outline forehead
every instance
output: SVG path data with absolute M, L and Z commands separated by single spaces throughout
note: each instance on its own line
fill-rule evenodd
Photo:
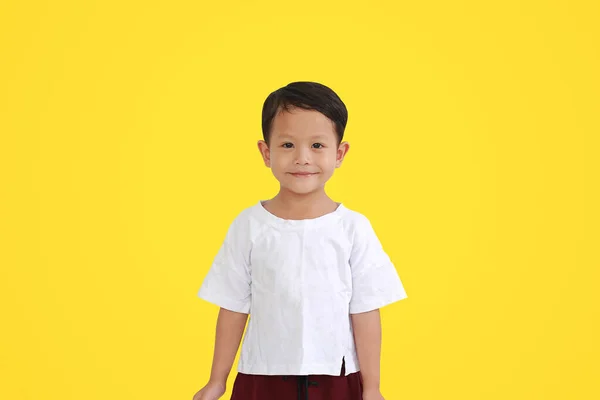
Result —
M 293 138 L 313 138 L 330 139 L 334 140 L 337 136 L 334 123 L 324 115 L 317 111 L 313 110 L 307 110 L 299 108 L 293 108 L 288 111 L 284 110 L 277 113 L 272 123 L 271 132 L 272 139 Z

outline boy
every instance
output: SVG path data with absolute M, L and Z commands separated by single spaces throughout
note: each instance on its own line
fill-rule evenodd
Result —
M 263 139 L 257 143 L 263 160 L 281 185 L 277 196 L 244 209 L 231 224 L 224 241 L 198 293 L 199 297 L 220 307 L 216 331 L 216 341 L 210 381 L 194 396 L 194 400 L 216 400 L 225 393 L 227 380 L 247 322 L 248 327 L 244 340 L 231 400 L 284 400 L 298 398 L 317 400 L 381 400 L 380 379 L 381 326 L 379 308 L 407 297 L 399 276 L 366 217 L 329 198 L 324 186 L 342 162 L 350 145 L 342 140 L 347 121 L 347 111 L 343 101 L 329 88 L 316 82 L 293 82 L 269 95 L 263 105 L 262 120 Z

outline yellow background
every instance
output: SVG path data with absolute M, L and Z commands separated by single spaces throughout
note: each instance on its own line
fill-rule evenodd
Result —
M 599 399 L 599 187 L 600 6 L 594 1 L 370 1 L 230 1 L 226 2 L 14 1 L 0 3 L 0 301 L 0 399 L 191 399 L 207 380 L 211 362 L 216 309 L 195 296 L 232 218 L 242 209 L 277 193 L 276 181 L 262 163 L 255 142 L 260 139 L 260 110 L 267 93 L 294 80 L 317 80 L 335 89 L 348 106 L 350 153 L 328 186 L 329 195 L 368 216 L 398 269 L 409 298 L 384 309 L 382 389 L 386 399 Z

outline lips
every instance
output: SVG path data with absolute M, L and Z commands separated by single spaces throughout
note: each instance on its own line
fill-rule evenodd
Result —
M 311 176 L 316 174 L 317 173 L 303 172 L 299 172 L 297 173 L 289 173 L 292 175 L 298 177 L 306 177 Z

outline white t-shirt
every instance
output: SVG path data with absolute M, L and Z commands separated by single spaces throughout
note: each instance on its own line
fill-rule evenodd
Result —
M 359 370 L 350 314 L 374 310 L 408 297 L 395 268 L 376 235 L 369 220 L 363 215 L 340 204 L 335 211 L 317 218 L 298 220 L 285 220 L 267 211 L 260 200 L 256 205 L 244 209 L 233 221 L 207 275 L 198 292 L 200 298 L 229 310 L 250 315 L 239 359 L 238 371 L 247 374 L 270 375 L 340 375 L 342 362 L 344 358 L 346 375 Z

